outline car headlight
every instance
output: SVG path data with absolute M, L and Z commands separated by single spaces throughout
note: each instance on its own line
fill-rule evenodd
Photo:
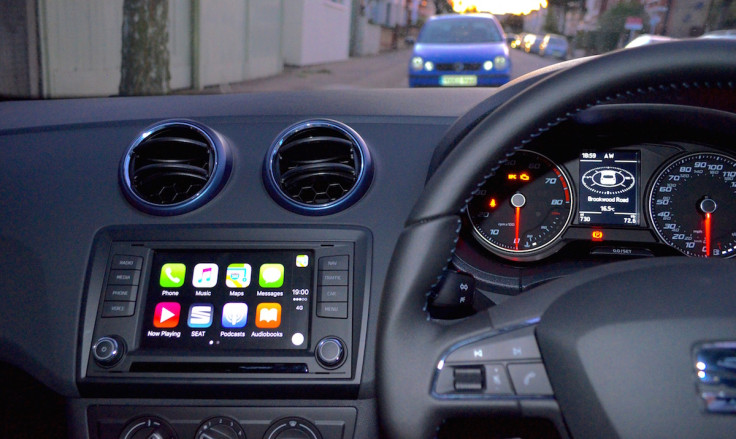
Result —
M 485 61 L 483 64 L 483 69 L 487 71 L 489 71 L 493 69 L 493 62 L 489 60 L 490 61 Z
M 424 64 L 424 69 L 427 71 L 433 71 L 434 69 L 434 63 L 430 61 L 426 61 Z
M 495 57 L 494 62 L 494 64 L 497 70 L 504 70 L 507 66 L 507 59 L 503 56 L 498 55 L 500 56 Z
M 423 59 L 417 56 L 412 58 L 411 62 L 411 66 L 413 70 L 418 71 L 422 69 L 423 67 Z

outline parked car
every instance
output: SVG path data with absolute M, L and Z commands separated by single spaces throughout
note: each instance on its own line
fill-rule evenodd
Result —
M 563 60 L 567 58 L 569 46 L 568 43 L 567 38 L 563 36 L 554 34 L 546 34 L 543 39 L 539 47 L 539 54 L 542 56 L 554 57 Z
M 468 14 L 464 15 L 450 14 L 436 16 L 427 21 L 420 32 L 408 67 L 409 83 L 410 87 L 463 86 L 499 86 L 509 81 L 511 72 L 511 63 L 508 49 L 502 28 L 496 18 L 489 14 Z

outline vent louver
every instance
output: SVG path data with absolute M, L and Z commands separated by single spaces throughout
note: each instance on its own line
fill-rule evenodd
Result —
M 218 136 L 206 127 L 187 121 L 166 121 L 149 128 L 132 144 L 124 158 L 121 170 L 121 177 L 126 195 L 135 206 L 149 213 L 165 215 L 179 214 L 195 209 L 211 199 L 219 191 L 229 172 L 229 161 L 226 149 Z
M 299 123 L 285 130 L 275 141 L 267 158 L 264 170 L 267 188 L 278 202 L 289 209 L 303 214 L 318 215 L 333 213 L 346 208 L 359 199 L 366 191 L 371 179 L 372 171 L 370 156 L 362 140 L 352 129 L 338 122 L 326 120 L 314 120 Z

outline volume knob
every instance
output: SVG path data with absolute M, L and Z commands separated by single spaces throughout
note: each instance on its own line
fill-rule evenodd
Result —
M 98 365 L 105 367 L 110 367 L 116 364 L 124 356 L 124 344 L 123 340 L 116 336 L 103 336 L 96 341 L 92 348 L 92 354 L 95 361 Z

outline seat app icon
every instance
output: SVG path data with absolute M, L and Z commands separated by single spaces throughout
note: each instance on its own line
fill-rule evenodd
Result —
M 188 326 L 191 328 L 209 328 L 212 324 L 213 320 L 214 308 L 212 304 L 195 303 L 190 308 L 188 318 Z
M 251 265 L 244 263 L 240 264 L 231 264 L 227 267 L 226 276 L 226 285 L 231 288 L 246 288 L 250 285 L 251 277 Z
M 281 305 L 278 303 L 262 303 L 257 306 L 256 313 L 256 327 L 268 329 L 278 328 L 281 323 Z
M 260 266 L 259 279 L 259 285 L 263 288 L 280 288 L 284 282 L 284 266 L 281 264 L 264 264 Z
M 175 288 L 180 287 L 184 284 L 186 271 L 186 265 L 179 263 L 167 263 L 162 266 L 160 277 L 160 286 L 167 288 Z

